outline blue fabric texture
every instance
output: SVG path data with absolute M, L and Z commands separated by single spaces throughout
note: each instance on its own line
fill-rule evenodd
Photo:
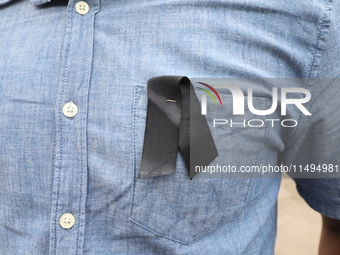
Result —
M 4 255 L 21 254 L 203 254 L 211 255 L 230 254 L 269 255 L 274 253 L 276 230 L 276 205 L 281 176 L 276 178 L 195 178 L 190 181 L 182 159 L 178 156 L 176 174 L 148 179 L 137 179 L 142 152 L 147 104 L 146 83 L 151 77 L 166 75 L 212 78 L 339 78 L 340 34 L 340 3 L 329 0 L 259 0 L 255 1 L 245 0 L 86 0 L 90 11 L 82 16 L 76 12 L 76 0 L 69 0 L 68 5 L 44 0 L 0 0 L 0 178 L 0 253 Z M 274 165 L 280 163 L 289 164 L 300 161 L 339 159 L 340 149 L 336 141 L 340 140 L 339 85 L 333 79 L 325 86 L 318 86 L 318 82 L 310 82 L 305 86 L 315 94 L 309 108 L 314 114 L 291 133 L 273 128 L 242 130 L 238 134 L 217 132 L 219 152 L 226 162 L 251 165 L 263 162 Z M 296 179 L 299 192 L 314 209 L 327 216 L 340 219 L 340 179 Z M 75 225 L 69 229 L 60 227 L 59 220 L 65 212 L 75 216 Z M 78 114 L 71 118 L 65 116 L 62 109 L 69 101 L 78 106 Z M 267 105 L 266 99 L 258 97 L 257 103 Z M 317 100 L 317 95 L 323 95 L 324 101 Z

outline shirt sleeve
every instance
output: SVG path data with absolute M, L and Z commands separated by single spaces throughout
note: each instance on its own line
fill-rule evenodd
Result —
M 301 128 L 286 142 L 286 147 L 281 156 L 283 164 L 288 165 L 296 165 L 298 172 L 289 174 L 296 181 L 298 192 L 313 209 L 328 217 L 340 220 L 340 145 L 340 64 L 338 58 L 340 51 L 337 46 L 340 41 L 340 28 L 339 24 L 340 18 L 338 13 L 340 8 L 339 4 L 335 2 L 329 32 L 325 37 L 323 49 L 320 53 L 320 58 L 311 74 L 316 77 L 307 89 L 311 90 L 312 98 L 308 108 L 311 112 L 313 116 L 300 116 L 303 124 Z

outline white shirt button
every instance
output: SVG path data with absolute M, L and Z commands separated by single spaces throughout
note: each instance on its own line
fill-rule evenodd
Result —
M 77 105 L 72 102 L 69 102 L 64 105 L 62 110 L 64 115 L 67 117 L 71 118 L 73 117 L 77 114 L 78 110 L 78 109 Z
M 77 2 L 75 8 L 76 6 L 76 9 L 77 13 L 83 15 L 88 13 L 89 11 L 89 6 L 86 2 L 82 1 L 78 1 L 80 2 Z
M 67 229 L 69 229 L 73 227 L 75 223 L 75 218 L 72 214 L 68 213 L 63 214 L 60 218 L 60 221 L 59 222 L 62 228 Z

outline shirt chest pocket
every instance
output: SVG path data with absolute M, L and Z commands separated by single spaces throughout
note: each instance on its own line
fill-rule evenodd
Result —
M 134 99 L 133 129 L 134 179 L 130 219 L 144 229 L 162 237 L 178 242 L 189 245 L 218 230 L 219 227 L 224 226 L 235 219 L 240 214 L 245 203 L 252 178 L 250 174 L 243 178 L 206 178 L 201 178 L 197 176 L 191 180 L 180 155 L 177 156 L 176 174 L 146 179 L 137 178 L 140 165 L 143 146 L 147 105 L 147 86 L 136 85 Z M 213 127 L 213 119 L 208 113 L 207 120 L 217 147 L 219 155 L 211 164 L 220 166 L 231 165 L 239 169 L 240 164 L 255 165 L 259 151 L 264 140 L 266 127 L 252 129 L 241 127 L 243 121 L 238 121 L 239 127 L 227 125 L 221 128 Z M 222 100 L 229 100 L 230 95 L 221 95 Z M 262 98 L 260 103 L 267 104 L 266 99 Z M 208 103 L 208 110 L 214 109 Z M 246 115 L 241 118 L 246 119 L 250 117 Z

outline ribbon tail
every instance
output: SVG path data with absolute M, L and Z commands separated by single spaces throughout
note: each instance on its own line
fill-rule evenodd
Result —
M 195 170 L 196 166 L 207 166 L 219 155 L 212 136 L 208 125 L 204 115 L 201 114 L 201 107 L 195 92 L 193 86 L 188 78 L 184 77 L 180 82 L 180 86 L 182 98 L 182 112 L 179 130 L 179 148 L 183 157 L 191 180 L 197 173 Z

